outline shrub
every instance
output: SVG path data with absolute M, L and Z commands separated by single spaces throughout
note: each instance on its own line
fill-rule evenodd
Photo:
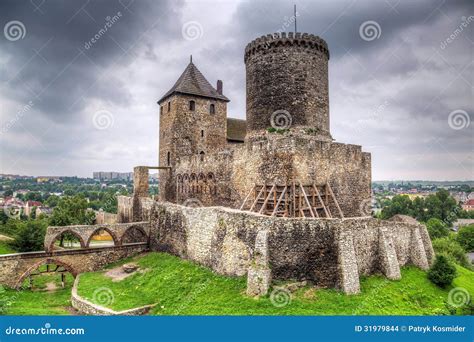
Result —
M 474 251 L 474 225 L 469 225 L 460 228 L 457 234 L 456 240 L 457 240 L 459 244 L 463 247 L 465 251 L 469 252 Z
M 11 243 L 12 248 L 19 252 L 39 251 L 44 249 L 44 238 L 46 230 L 47 225 L 47 221 L 31 220 L 21 224 L 16 234 L 14 239 Z
M 443 255 L 445 256 L 453 262 L 462 266 L 469 269 L 472 267 L 466 255 L 465 251 L 459 243 L 451 236 L 433 240 L 432 244 L 436 254 Z
M 449 235 L 449 231 L 445 223 L 442 221 L 436 218 L 432 218 L 428 220 L 426 224 L 428 232 L 431 238 L 431 239 L 435 239 L 445 237 Z
M 441 255 L 437 255 L 434 263 L 428 272 L 428 277 L 430 281 L 437 285 L 441 287 L 445 287 L 451 284 L 456 276 L 456 268 L 445 256 Z

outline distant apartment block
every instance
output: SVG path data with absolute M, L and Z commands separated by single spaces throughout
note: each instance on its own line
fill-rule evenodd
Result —
M 124 180 L 129 181 L 133 180 L 133 172 L 124 172 L 126 173 L 118 172 L 93 172 L 93 179 L 100 180 Z

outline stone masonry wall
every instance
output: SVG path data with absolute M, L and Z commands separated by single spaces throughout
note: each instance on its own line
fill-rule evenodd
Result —
M 175 192 L 176 182 L 174 168 L 180 157 L 194 155 L 207 154 L 217 150 L 222 149 L 226 146 L 227 126 L 227 105 L 225 101 L 197 97 L 179 94 L 171 96 L 166 102 L 160 104 L 160 123 L 159 166 L 172 166 L 171 171 L 165 170 L 160 170 L 159 174 L 160 178 L 160 200 L 175 201 Z M 190 100 L 195 102 L 195 109 L 190 111 L 189 104 Z M 211 115 L 210 110 L 211 103 L 215 106 L 215 113 Z M 168 101 L 170 105 L 168 112 Z
M 147 251 L 148 247 L 148 243 L 139 243 L 120 246 L 82 249 L 68 250 L 64 250 L 52 252 L 38 252 L 11 254 L 0 256 L 0 284 L 12 287 L 18 287 L 26 277 L 40 266 L 46 263 L 56 264 L 64 266 L 74 276 L 83 272 L 89 272 L 98 270 L 110 263 Z
M 151 217 L 150 248 L 193 260 L 222 274 L 241 276 L 247 274 L 252 263 L 262 252 L 255 253 L 257 234 L 266 231 L 268 266 L 261 269 L 270 269 L 272 279 L 307 279 L 321 286 L 338 287 L 349 293 L 357 293 L 359 289 L 359 276 L 381 272 L 391 279 L 398 279 L 400 266 L 411 263 L 426 270 L 433 256 L 431 242 L 423 225 L 402 221 L 384 221 L 371 218 L 331 219 L 303 219 L 270 217 L 237 210 L 219 207 L 190 208 L 174 204 L 157 202 L 152 210 Z
M 310 127 L 319 131 L 329 137 L 329 105 L 328 82 L 328 68 L 329 52 L 326 42 L 322 39 L 311 34 L 276 33 L 272 35 L 263 36 L 249 43 L 245 50 L 246 77 L 247 131 L 264 130 L 270 127 L 271 116 L 275 111 L 282 110 L 288 111 L 292 118 L 292 125 Z
M 293 179 L 299 180 L 303 183 L 330 184 L 340 205 L 345 217 L 356 217 L 369 215 L 363 210 L 371 198 L 371 161 L 370 154 L 362 151 L 360 146 L 323 141 L 311 135 L 289 132 L 283 135 L 276 133 L 267 133 L 234 149 L 208 155 L 201 159 L 196 156 L 184 158 L 176 165 L 176 173 L 184 184 L 177 189 L 188 189 L 179 196 L 179 203 L 183 203 L 186 199 L 193 198 L 199 199 L 202 205 L 221 205 L 235 208 L 239 207 L 245 197 L 255 184 L 271 184 L 275 181 L 281 185 Z M 199 191 L 202 187 L 190 187 L 189 183 L 197 185 L 202 174 L 206 178 L 211 173 L 215 179 L 216 189 L 215 193 Z

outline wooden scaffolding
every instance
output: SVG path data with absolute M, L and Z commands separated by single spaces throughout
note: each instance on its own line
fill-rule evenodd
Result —
M 343 214 L 332 189 L 328 183 L 322 184 L 303 184 L 299 181 L 295 181 L 284 185 L 273 184 L 255 185 L 248 194 L 241 205 L 240 210 L 250 211 L 269 216 L 289 217 L 335 218 L 334 217 L 343 218 Z
M 61 265 L 51 264 L 47 263 L 49 264 L 41 265 L 39 268 L 28 275 L 28 282 L 27 287 L 32 288 L 34 283 L 33 280 L 35 277 L 44 275 L 59 274 L 61 278 L 61 287 L 64 288 L 65 286 L 66 278 L 66 274 L 70 272 Z

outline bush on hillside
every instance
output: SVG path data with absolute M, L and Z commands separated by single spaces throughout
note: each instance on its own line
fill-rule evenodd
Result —
M 453 262 L 471 270 L 472 266 L 467 257 L 465 251 L 461 245 L 451 236 L 438 239 L 433 239 L 432 243 L 434 251 L 439 255 L 443 255 L 449 259 Z
M 456 276 L 456 269 L 454 265 L 450 262 L 448 258 L 443 255 L 437 255 L 435 261 L 431 267 L 428 272 L 428 276 L 429 280 L 438 286 L 443 288 L 451 284 Z
M 435 239 L 439 238 L 446 237 L 449 235 L 449 230 L 446 224 L 442 221 L 436 218 L 430 218 L 426 224 L 427 229 L 431 239 Z
M 19 227 L 18 231 L 15 236 L 13 241 L 10 244 L 16 251 L 21 252 L 40 251 L 44 249 L 44 240 L 47 224 L 46 220 L 41 221 L 39 220 L 29 220 L 29 221 L 22 223 Z
M 461 227 L 458 232 L 457 235 L 456 239 L 461 246 L 468 252 L 474 251 L 474 225 L 469 225 L 467 226 Z

